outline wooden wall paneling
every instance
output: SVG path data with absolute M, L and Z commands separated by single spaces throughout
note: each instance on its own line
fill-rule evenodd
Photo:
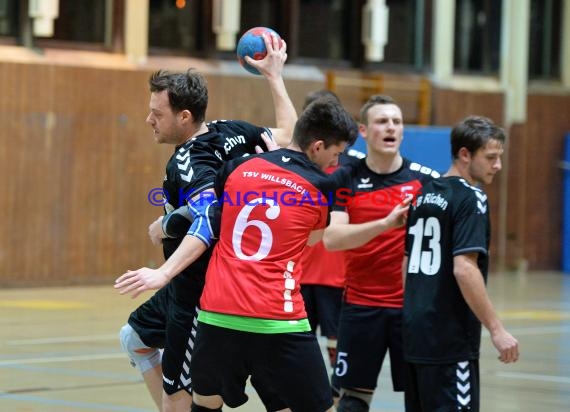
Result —
M 527 240 L 524 228 L 526 224 L 526 201 L 525 194 L 527 187 L 526 177 L 527 171 L 525 164 L 526 142 L 526 129 L 521 125 L 513 125 L 507 136 L 509 148 L 508 153 L 508 200 L 507 223 L 506 255 L 505 264 L 507 269 L 513 269 L 522 268 L 520 264 L 524 265 L 525 255 L 525 247 Z
M 558 95 L 537 95 L 529 95 L 528 102 L 528 121 L 526 127 L 527 138 L 528 143 L 525 162 L 527 169 L 526 199 L 527 222 L 525 235 L 528 239 L 526 253 L 532 268 L 538 269 L 559 267 L 561 255 L 562 193 L 562 170 L 558 164 L 562 159 L 564 135 L 570 131 L 570 96 Z

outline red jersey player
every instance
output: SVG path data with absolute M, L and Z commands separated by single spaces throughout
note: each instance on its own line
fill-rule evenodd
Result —
M 423 182 L 439 175 L 430 169 L 403 158 L 400 154 L 399 149 L 403 136 L 403 121 L 401 109 L 390 96 L 377 95 L 371 97 L 361 110 L 360 132 L 366 141 L 368 155 L 355 165 L 343 169 L 345 176 L 340 204 L 331 214 L 331 223 L 325 232 L 324 239 L 325 246 L 332 250 L 345 250 L 346 266 L 345 295 L 341 311 L 338 335 L 337 360 L 333 378 L 333 386 L 340 388 L 341 396 L 337 409 L 340 412 L 351 410 L 368 410 L 385 355 L 389 348 L 394 391 L 403 391 L 404 387 L 401 329 L 403 294 L 401 267 L 404 254 L 404 226 L 387 230 L 390 211 L 404 200 L 410 198 L 421 186 Z

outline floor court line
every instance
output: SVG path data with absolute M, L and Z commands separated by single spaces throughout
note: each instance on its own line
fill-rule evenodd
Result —
M 93 335 L 74 336 L 64 337 L 41 338 L 29 339 L 9 340 L 3 343 L 8 346 L 35 345 L 49 344 L 56 343 L 78 343 L 83 342 L 119 340 L 119 334 Z
M 494 375 L 499 377 L 515 379 L 528 380 L 538 381 L 545 382 L 550 382 L 564 384 L 570 384 L 570 377 L 535 374 L 515 372 L 495 372 Z
M 152 412 L 152 409 L 146 409 L 127 407 L 108 404 L 67 401 L 62 400 L 30 395 L 8 394 L 4 394 L 0 393 L 0 399 L 9 399 L 13 401 L 20 401 L 30 403 L 34 403 L 45 406 L 47 405 L 74 408 L 79 408 L 92 410 L 105 411 L 132 412 Z
M 15 359 L 0 361 L 0 367 L 13 365 L 32 364 L 62 362 L 87 361 L 94 360 L 114 359 L 125 358 L 125 354 L 121 352 L 117 353 L 107 353 L 91 355 L 73 356 L 64 356 L 49 358 L 25 358 Z
M 75 385 L 71 386 L 47 387 L 39 387 L 21 388 L 9 390 L 0 393 L 5 394 L 22 395 L 34 393 L 47 392 L 58 392 L 79 390 L 86 389 L 91 389 L 113 387 L 144 384 L 143 378 L 140 378 L 136 380 L 126 381 L 115 381 L 102 383 L 90 384 Z

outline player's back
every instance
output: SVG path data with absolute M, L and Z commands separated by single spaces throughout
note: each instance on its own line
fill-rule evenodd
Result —
M 208 269 L 207 283 L 202 302 L 204 309 L 216 312 L 270 319 L 300 319 L 306 317 L 301 296 L 298 292 L 301 268 L 300 259 L 311 231 L 325 228 L 328 218 L 328 197 L 334 190 L 331 179 L 319 169 L 302 153 L 285 149 L 276 151 L 225 165 L 217 190 L 222 207 L 221 232 Z

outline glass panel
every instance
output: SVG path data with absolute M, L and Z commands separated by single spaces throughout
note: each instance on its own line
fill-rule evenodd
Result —
M 350 8 L 350 0 L 301 0 L 299 6 L 299 44 L 298 57 L 305 57 L 339 60 L 348 60 L 350 56 L 349 53 Z
M 416 0 L 389 0 L 385 2 L 389 8 L 389 19 L 388 42 L 384 50 L 384 63 L 413 64 L 414 50 L 415 12 L 414 12 Z
M 279 32 L 280 22 L 278 18 L 279 14 L 279 10 L 277 9 L 279 1 L 255 0 L 241 0 L 241 20 L 240 24 L 241 30 L 238 34 L 239 35 L 251 28 L 260 26 L 269 27 Z
M 456 71 L 483 74 L 497 74 L 499 70 L 500 52 L 500 37 L 502 0 L 457 0 L 456 5 L 455 45 L 454 52 L 454 66 Z
M 529 78 L 534 79 L 560 79 L 560 53 L 562 4 L 561 0 L 531 0 L 531 7 L 529 49 Z
M 103 43 L 105 34 L 105 11 L 106 1 L 98 0 L 84 0 L 80 1 L 74 0 L 59 0 L 59 16 L 54 22 L 54 35 L 52 39 L 82 42 Z
M 198 40 L 199 36 L 201 12 L 200 7 L 200 1 L 190 0 L 150 0 L 149 9 L 149 47 L 155 47 L 186 52 L 197 51 L 200 47 Z
M 10 36 L 15 37 L 18 33 L 18 0 L 0 0 L 0 36 Z

